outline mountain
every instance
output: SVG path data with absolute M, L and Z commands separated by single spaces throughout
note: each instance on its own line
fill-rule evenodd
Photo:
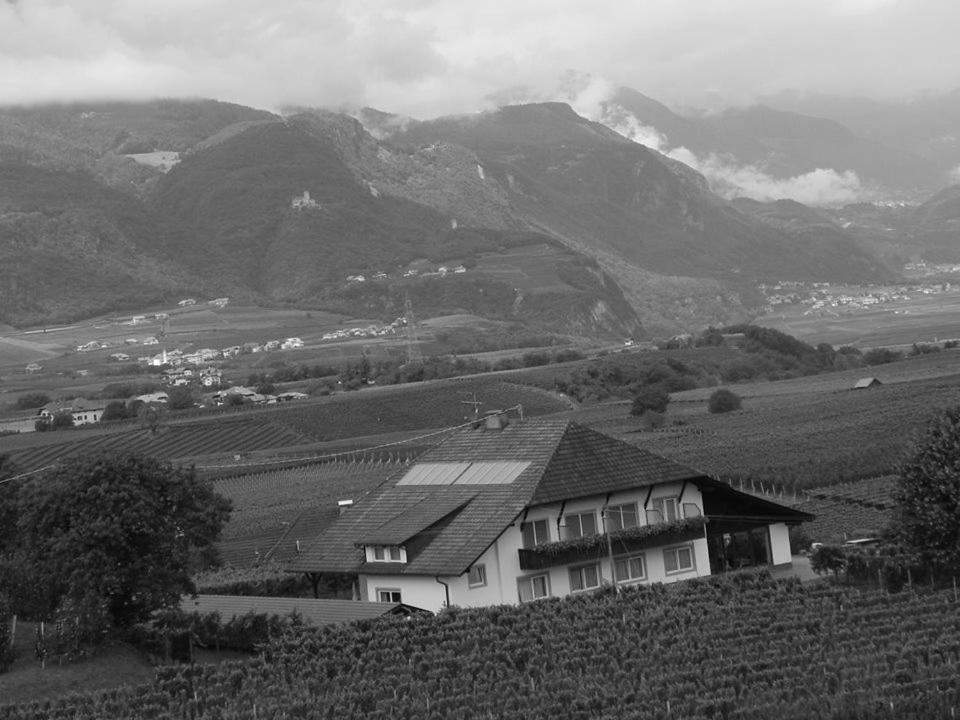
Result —
M 22 324 L 46 323 L 52 320 L 71 320 L 125 308 L 133 309 L 171 298 L 184 288 L 197 289 L 204 287 L 202 280 L 187 268 L 164 257 L 159 251 L 158 217 L 133 197 L 102 185 L 88 174 L 69 171 L 55 171 L 24 165 L 0 164 L 0 321 Z
M 523 323 L 534 329 L 590 336 L 639 335 L 642 321 L 657 332 L 746 319 L 757 302 L 756 281 L 766 279 L 871 281 L 891 278 L 888 267 L 831 224 L 797 226 L 714 194 L 702 173 L 554 102 L 507 106 L 492 112 L 419 121 L 365 108 L 352 116 L 323 110 L 302 110 L 283 116 L 212 101 L 157 101 L 8 109 L 0 111 L 0 252 L 4 253 L 2 322 L 45 322 L 181 294 L 221 294 L 264 303 L 292 303 L 390 319 L 400 315 L 409 299 L 419 316 L 464 313 Z M 706 141 L 725 134 L 702 123 L 687 127 Z M 647 99 L 647 109 L 669 119 L 668 110 Z
M 838 239 L 820 244 L 815 251 L 793 242 L 790 236 L 759 223 L 708 191 L 701 175 L 576 114 L 567 104 L 547 104 L 508 107 L 474 116 L 423 122 L 392 137 L 391 141 L 410 150 L 441 143 L 462 145 L 475 153 L 486 177 L 507 190 L 514 213 L 533 227 L 610 260 L 612 268 L 619 260 L 660 274 L 728 279 L 740 277 L 790 277 L 796 279 L 868 279 L 888 275 L 887 270 L 851 243 Z
M 862 98 L 812 94 L 783 94 L 766 98 L 765 103 L 780 109 L 810 114 L 840 122 L 862 137 L 922 158 L 937 171 L 938 186 L 956 181 L 956 169 L 960 163 L 960 90 L 942 94 L 927 94 L 900 101 L 884 101 Z
M 943 185 L 943 175 L 935 162 L 912 149 L 877 137 L 858 134 L 834 119 L 760 105 L 714 112 L 690 111 L 682 115 L 630 88 L 618 87 L 599 106 L 595 119 L 662 152 L 681 159 L 706 173 L 714 189 L 729 197 L 739 193 L 758 199 L 776 198 L 776 192 L 804 192 L 801 182 L 783 183 L 832 170 L 835 186 L 808 198 L 827 205 L 850 199 L 851 192 L 865 199 L 917 198 Z M 826 178 L 811 178 L 823 184 Z

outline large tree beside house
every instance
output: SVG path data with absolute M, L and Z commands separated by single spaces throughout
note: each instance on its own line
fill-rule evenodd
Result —
M 402 603 L 434 611 L 449 606 L 485 606 L 586 592 L 603 587 L 683 580 L 748 565 L 782 565 L 791 563 L 788 526 L 811 519 L 809 515 L 732 489 L 700 472 L 571 421 L 546 419 L 510 420 L 500 414 L 453 434 L 345 512 L 320 538 L 289 564 L 289 569 L 310 574 L 347 573 L 357 576 L 361 599 Z
M 182 595 L 193 591 L 191 573 L 209 555 L 230 512 L 230 502 L 214 492 L 211 484 L 197 477 L 193 469 L 176 467 L 154 459 L 131 455 L 96 455 L 69 460 L 46 472 L 0 485 L 0 517 L 15 517 L 16 522 L 0 535 L 0 593 L 13 597 L 19 613 L 44 619 L 66 610 L 97 622 L 124 625 L 146 618 L 153 610 L 178 604 Z

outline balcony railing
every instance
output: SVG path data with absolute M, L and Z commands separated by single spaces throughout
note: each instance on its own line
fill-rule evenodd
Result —
M 614 555 L 634 552 L 652 547 L 684 542 L 704 536 L 704 529 L 707 521 L 705 517 L 692 517 L 671 522 L 640 526 L 614 531 L 609 534 L 609 549 L 607 535 L 603 533 L 582 537 L 541 544 L 534 547 L 519 549 L 520 568 L 524 570 L 536 570 L 606 557 L 611 549 Z

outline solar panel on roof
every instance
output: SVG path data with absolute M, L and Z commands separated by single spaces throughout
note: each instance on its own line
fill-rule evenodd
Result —
M 455 485 L 511 484 L 531 463 L 527 461 L 496 461 L 494 462 L 473 462 L 455 481 Z
M 397 482 L 397 486 L 414 485 L 451 485 L 471 464 L 467 462 L 452 462 L 450 463 L 417 463 Z
M 490 462 L 477 462 L 417 463 L 397 482 L 397 486 L 426 485 L 469 485 L 510 484 L 532 463 L 528 461 L 494 461 Z

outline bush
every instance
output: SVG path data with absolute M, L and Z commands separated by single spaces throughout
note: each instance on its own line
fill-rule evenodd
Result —
M 13 614 L 11 610 L 10 604 L 4 596 L 0 594 L 0 674 L 9 669 L 13 662 L 15 654 L 12 645 L 11 631 Z
M 19 410 L 32 409 L 39 408 L 50 403 L 51 399 L 46 394 L 39 392 L 30 392 L 18 397 L 15 403 L 15 407 Z
M 862 355 L 863 364 L 870 366 L 890 363 L 902 359 L 903 355 L 901 352 L 891 350 L 888 348 L 872 348 Z
M 641 416 L 648 411 L 652 411 L 659 414 L 665 413 L 669 402 L 669 395 L 661 389 L 656 387 L 649 387 L 641 389 L 634 397 L 631 408 L 631 415 L 636 416 Z
M 713 392 L 710 396 L 708 402 L 708 409 L 710 413 L 724 413 L 740 409 L 741 407 L 741 398 L 733 392 L 725 388 L 721 388 Z
M 818 574 L 823 574 L 831 571 L 835 576 L 846 567 L 846 556 L 843 548 L 835 545 L 820 545 L 814 549 L 810 556 L 811 565 L 811 569 Z

